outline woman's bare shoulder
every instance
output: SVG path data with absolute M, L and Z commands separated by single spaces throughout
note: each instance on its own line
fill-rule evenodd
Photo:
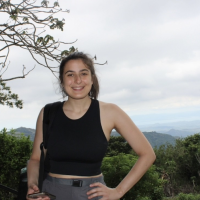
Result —
M 112 103 L 108 103 L 100 101 L 99 104 L 100 109 L 101 123 L 105 134 L 109 141 L 111 131 L 115 128 L 115 123 L 116 119 L 115 119 L 117 107 L 116 105 Z
M 116 104 L 110 103 L 99 101 L 100 107 L 102 107 L 104 109 L 114 110 L 118 108 L 119 108 Z
M 111 114 L 124 113 L 124 111 L 117 105 L 113 103 L 108 103 L 100 101 L 99 100 L 100 108 L 101 110 L 106 113 Z

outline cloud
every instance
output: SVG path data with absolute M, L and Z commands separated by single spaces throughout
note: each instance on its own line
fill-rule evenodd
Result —
M 200 20 L 200 12 L 199 14 L 200 1 L 196 0 L 190 2 L 186 0 L 180 1 L 160 1 L 156 0 L 150 1 L 128 0 L 124 1 L 114 0 L 108 1 L 104 0 L 90 1 L 88 0 L 84 1 L 70 0 L 66 3 L 64 0 L 58 1 L 63 9 L 71 9 L 69 14 L 63 14 L 57 15 L 66 19 L 64 31 L 49 30 L 45 33 L 53 34 L 55 39 L 70 42 L 79 39 L 75 44 L 63 46 L 62 49 L 66 49 L 73 45 L 81 51 L 91 54 L 92 56 L 97 55 L 97 63 L 109 62 L 105 65 L 96 65 L 97 72 L 100 83 L 100 100 L 115 103 L 124 109 L 129 115 L 140 114 L 151 114 L 157 113 L 161 114 L 176 111 L 181 114 L 181 109 L 186 111 L 191 109 L 196 110 L 200 109 L 200 52 L 198 43 L 200 35 L 200 28 L 198 24 Z M 35 63 L 28 54 L 16 48 L 11 52 L 10 62 L 11 61 L 10 67 L 5 77 L 8 77 L 21 74 L 23 64 L 29 69 L 36 65 L 36 69 L 24 79 L 12 81 L 7 83 L 12 89 L 16 93 L 24 100 L 24 110 L 10 109 L 0 105 L 0 112 L 5 113 L 4 118 L 0 117 L 3 124 L 7 124 L 12 112 L 12 123 L 18 120 L 23 121 L 34 126 L 39 110 L 47 103 L 60 100 L 64 100 L 59 92 L 57 81 L 47 69 L 42 67 Z M 52 62 L 52 66 L 58 66 L 58 63 Z

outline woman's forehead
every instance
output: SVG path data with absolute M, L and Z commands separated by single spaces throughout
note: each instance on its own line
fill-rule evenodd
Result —
M 66 63 L 64 67 L 64 71 L 68 70 L 75 71 L 86 70 L 90 71 L 90 70 L 86 64 L 80 59 L 75 59 L 77 60 L 71 60 Z

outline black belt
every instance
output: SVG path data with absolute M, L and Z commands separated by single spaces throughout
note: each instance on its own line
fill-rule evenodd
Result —
M 76 187 L 81 187 L 88 186 L 93 183 L 95 182 L 99 182 L 97 181 L 91 181 L 91 178 L 85 178 L 84 180 L 82 179 L 83 180 L 77 179 L 70 179 L 60 178 L 52 177 L 48 175 L 47 175 L 46 179 L 52 182 L 53 182 L 57 183 L 71 186 Z M 97 177 L 97 179 L 100 178 L 100 179 L 103 177 Z

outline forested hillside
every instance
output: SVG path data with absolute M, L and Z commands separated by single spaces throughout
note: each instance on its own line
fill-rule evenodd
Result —
M 145 137 L 146 137 L 152 146 L 153 147 L 158 147 L 164 144 L 168 143 L 173 145 L 175 144 L 175 140 L 176 138 L 170 135 L 161 133 L 153 132 L 144 132 Z M 25 136 L 30 136 L 30 140 L 33 141 L 34 139 L 35 133 L 35 129 L 28 128 L 22 127 L 15 129 L 16 130 L 16 134 L 23 133 L 24 133 Z M 120 134 L 115 131 L 114 131 L 110 134 L 113 136 L 120 136 Z
M 22 127 L 16 129 L 16 134 L 19 134 L 24 133 L 24 136 L 28 136 L 26 137 L 30 136 L 30 140 L 33 141 L 35 136 L 35 129 L 28 128 Z
M 153 132 L 143 132 L 145 136 L 152 146 L 152 147 L 156 147 L 156 146 L 158 147 L 164 144 L 168 144 L 167 143 L 174 145 L 175 143 L 176 138 L 170 135 L 161 133 Z M 120 134 L 118 132 L 114 131 L 113 131 L 111 135 L 114 136 L 120 136 Z

